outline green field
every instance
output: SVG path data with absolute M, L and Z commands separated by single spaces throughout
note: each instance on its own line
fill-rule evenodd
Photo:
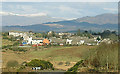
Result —
M 36 48 L 31 48 L 26 52 L 20 52 L 22 53 L 15 52 L 11 50 L 7 50 L 7 51 L 2 53 L 3 59 L 3 68 L 7 67 L 6 66 L 6 63 L 11 60 L 15 60 L 18 61 L 19 65 L 20 64 L 25 61 L 29 61 L 33 59 L 36 59 L 47 60 L 53 63 L 54 67 L 60 69 L 66 70 L 71 67 L 78 61 L 80 61 L 80 60 L 85 58 L 87 53 L 88 55 L 89 53 L 89 49 L 97 47 L 95 46 L 89 46 L 83 45 L 81 46 L 54 46 L 46 48 L 39 49 L 39 47 L 36 51 Z M 70 66 L 65 66 L 65 62 L 69 62 L 71 63 Z M 64 63 L 62 65 L 58 65 L 59 62 L 60 64 L 60 62 Z

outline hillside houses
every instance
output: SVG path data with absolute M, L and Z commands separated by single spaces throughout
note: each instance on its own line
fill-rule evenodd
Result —
M 10 30 L 9 35 L 16 37 L 22 37 L 24 41 L 25 40 L 26 40 L 30 39 L 28 38 L 34 35 L 30 34 L 32 33 L 26 32 L 14 31 L 11 31 Z
M 99 45 L 100 42 L 104 42 L 111 43 L 111 40 L 109 39 L 105 39 L 101 40 L 101 37 L 98 35 L 93 35 L 93 37 L 91 38 L 87 37 L 83 36 L 85 37 L 73 35 L 72 33 L 55 33 L 58 34 L 60 36 L 66 35 L 67 37 L 68 38 L 54 37 L 45 38 L 41 37 L 37 37 L 33 36 L 33 33 L 29 32 L 20 32 L 14 31 L 16 32 L 12 31 L 8 33 L 10 34 L 8 35 L 11 35 L 17 37 L 22 37 L 23 39 L 23 44 L 27 44 L 34 45 L 34 44 L 39 45 L 50 45 L 48 44 L 55 45 Z M 51 31 L 48 33 L 50 34 L 53 32 Z
M 54 37 L 50 37 L 52 38 L 48 38 L 50 39 L 50 43 L 53 45 L 61 45 L 59 44 L 64 45 L 66 43 L 66 39 L 58 38 Z
M 22 32 L 17 32 L 19 31 L 15 32 L 17 31 L 11 31 L 10 30 L 9 35 L 11 35 L 15 37 L 19 37 L 17 36 L 24 37 L 22 36 L 26 34 Z
M 27 44 L 42 44 L 43 43 L 43 39 L 41 38 L 34 38 L 30 37 L 27 42 Z
M 72 45 L 80 45 L 84 44 L 89 45 L 97 45 L 98 44 L 98 40 L 97 42 L 94 38 L 90 39 L 87 37 L 73 36 L 74 37 L 69 37 L 69 39 L 65 39 L 52 37 L 50 38 L 51 42 L 51 44 L 64 44 L 64 45 L 66 44 L 69 45 L 67 44 Z

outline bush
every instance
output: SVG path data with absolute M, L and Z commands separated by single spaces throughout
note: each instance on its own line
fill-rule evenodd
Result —
M 28 51 L 22 48 L 16 47 L 12 47 L 14 48 L 9 48 L 10 50 L 22 52 L 25 52 Z
M 108 67 L 109 65 L 109 70 L 111 65 L 112 69 L 113 67 L 115 71 L 116 70 L 118 69 L 115 67 L 118 67 L 118 43 L 109 44 L 103 43 L 102 43 L 93 51 L 89 51 L 92 52 L 92 55 L 87 55 L 90 57 L 86 60 L 89 60 L 90 65 L 94 66 L 96 69 L 101 66 L 101 67 L 105 68 Z M 108 64 L 108 66 L 106 65 Z
M 27 66 L 36 67 L 42 67 L 42 69 L 48 69 L 49 68 L 54 69 L 53 66 L 53 64 L 52 64 L 48 61 L 41 60 L 35 59 L 33 60 L 31 60 L 28 64 L 27 62 Z
M 70 62 L 67 62 L 65 63 L 67 67 L 68 66 L 70 65 Z
M 7 62 L 7 67 L 17 67 L 19 65 L 17 61 L 15 60 L 11 60 Z
M 59 62 L 58 65 L 63 65 L 63 62 Z
M 6 46 L 2 46 L 2 49 L 9 48 L 13 45 L 8 45 Z
M 69 71 L 66 72 L 76 72 L 80 64 L 82 64 L 83 60 L 82 60 L 78 62 L 74 65 L 74 66 L 67 70 Z
M 4 50 L 2 50 L 2 52 L 7 52 Z
M 100 63 L 97 57 L 95 57 L 91 63 L 91 65 L 93 65 L 95 67 L 99 67 L 100 65 Z

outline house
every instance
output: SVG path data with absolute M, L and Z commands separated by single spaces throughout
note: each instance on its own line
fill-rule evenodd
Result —
M 66 44 L 72 44 L 72 40 L 68 39 L 66 40 Z
M 39 38 L 40 39 L 32 39 L 32 44 L 42 44 L 43 43 L 43 39 Z
M 11 31 L 10 30 L 9 35 L 15 36 L 13 37 L 17 37 L 20 36 L 21 37 L 25 34 L 23 32 L 15 31 Z
M 75 34 L 71 33 L 64 33 L 62 32 L 57 34 L 60 36 L 58 37 L 63 38 L 63 36 L 69 37 Z
M 48 45 L 49 45 L 50 41 L 48 39 L 44 39 L 43 42 L 43 44 Z
M 93 35 L 93 37 L 96 41 L 98 37 L 99 38 L 101 39 L 101 36 L 99 35 Z
M 53 33 L 53 31 L 49 31 L 48 34 L 49 35 Z
M 29 40 L 29 36 L 25 34 L 24 36 L 23 34 L 23 40 Z
M 80 44 L 84 44 L 85 41 L 84 40 L 80 40 Z
M 60 45 L 60 44 L 64 45 L 66 43 L 66 39 L 59 38 L 51 37 L 50 36 L 50 41 L 51 45 Z
M 89 39 L 86 37 L 74 36 L 68 38 L 73 41 L 72 42 L 71 44 L 74 45 L 79 45 L 84 44 L 85 40 L 85 39 Z
M 29 37 L 28 42 L 27 40 L 27 44 L 41 44 L 42 46 L 43 42 L 43 39 L 41 38 L 35 38 Z
M 94 38 L 89 39 L 88 37 L 75 36 L 69 37 L 69 39 L 73 41 L 72 42 L 71 44 L 74 45 L 80 45 L 84 44 L 91 45 L 89 44 L 93 45 L 96 45 L 97 43 L 98 42 L 94 40 Z
M 110 38 L 106 38 L 104 39 L 100 42 L 104 42 L 108 44 L 112 43 L 112 39 L 111 41 Z

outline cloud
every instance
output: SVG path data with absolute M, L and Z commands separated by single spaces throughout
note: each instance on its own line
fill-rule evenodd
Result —
M 71 18 L 59 17 L 53 17 L 51 18 L 60 19 L 69 20 L 73 20 L 78 18 Z
M 30 5 L 25 5 L 19 4 L 21 5 L 17 4 L 14 5 L 10 4 L 5 4 L 4 6 L 8 7 L 9 9 L 8 10 L 13 12 L 22 13 L 34 13 L 38 12 L 38 9 L 34 8 L 34 6 Z M 14 3 L 13 2 L 13 4 L 14 4 Z M 3 9 L 4 9 L 4 8 L 3 7 Z
M 40 16 L 47 16 L 47 14 L 46 13 L 42 13 L 41 11 L 41 13 L 29 14 L 18 14 L 10 12 L 0 12 L 0 14 L 5 15 L 10 15 L 23 16 L 29 17 Z
M 77 9 L 72 7 L 62 5 L 57 8 L 59 9 L 61 13 L 66 13 L 64 12 L 71 14 L 81 15 L 80 10 L 81 12 L 81 9 Z
M 115 12 L 119 10 L 115 8 L 104 8 L 102 9 L 107 10 L 113 12 Z

